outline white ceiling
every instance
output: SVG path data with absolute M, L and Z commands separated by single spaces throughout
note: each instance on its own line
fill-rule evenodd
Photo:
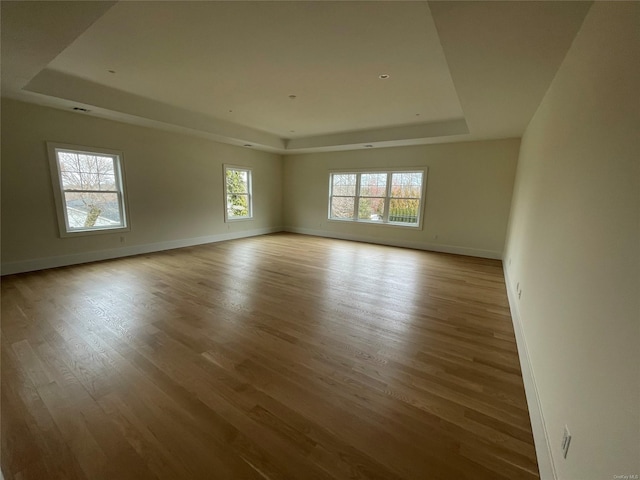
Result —
M 330 2 L 326 1 L 306 2 L 19 2 L 2 1 L 2 95 L 67 110 L 82 105 L 92 115 L 199 135 L 220 141 L 284 153 L 398 145 L 520 136 L 549 86 L 591 3 L 587 2 Z

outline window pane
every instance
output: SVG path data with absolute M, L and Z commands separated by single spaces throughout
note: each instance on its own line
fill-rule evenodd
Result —
M 227 194 L 227 214 L 228 218 L 234 218 L 249 217 L 249 200 L 248 195 L 244 194 Z
M 227 193 L 248 193 L 248 171 L 228 169 L 226 171 Z
M 391 197 L 413 198 L 420 198 L 422 190 L 422 172 L 403 172 L 401 173 L 393 173 L 392 178 Z
M 420 216 L 423 192 L 423 185 L 424 173 L 420 171 L 372 171 L 359 173 L 334 173 L 330 175 L 331 186 L 329 201 L 329 219 L 342 219 L 383 224 L 387 223 L 418 227 L 420 223 Z
M 332 179 L 332 195 L 337 196 L 355 196 L 356 190 L 356 174 L 333 174 Z
M 62 182 L 63 189 L 68 190 L 116 190 L 115 180 L 114 157 L 59 151 L 58 154 L 58 160 Z
M 382 222 L 384 214 L 384 208 L 385 198 L 373 198 L 369 197 L 367 198 L 360 198 L 358 212 L 359 216 L 358 218 L 362 220 L 378 221 Z
M 105 175 L 100 175 L 98 179 L 100 188 L 97 190 L 107 190 L 116 191 L 116 175 L 103 174 Z
M 69 229 L 105 228 L 112 227 L 121 227 L 123 225 L 118 202 L 118 195 L 115 193 L 96 193 L 74 192 L 64 192 L 64 198 L 68 224 Z
M 364 173 L 361 175 L 360 194 L 362 196 L 370 196 L 377 197 L 386 196 L 386 191 L 387 173 Z
M 353 219 L 354 215 L 355 197 L 333 197 L 331 200 L 331 218 Z
M 420 200 L 416 199 L 390 199 L 389 222 L 397 222 L 414 224 L 418 224 L 418 217 Z

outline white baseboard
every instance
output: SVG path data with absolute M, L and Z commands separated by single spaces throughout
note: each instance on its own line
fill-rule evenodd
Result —
M 493 259 L 502 259 L 502 252 L 449 245 L 425 243 L 399 240 L 379 239 L 375 237 L 368 236 L 347 234 L 328 231 L 286 226 L 284 231 L 309 235 L 346 240 L 385 245 L 438 252 L 463 255 Z
M 501 252 L 456 246 L 396 240 L 383 240 L 367 236 L 346 234 L 294 227 L 272 227 L 266 228 L 207 236 L 116 248 L 112 249 L 49 257 L 2 263 L 1 268 L 1 276 L 46 269 L 117 258 L 197 245 L 217 242 L 284 231 L 302 234 L 400 247 L 494 259 L 501 259 Z
M 113 249 L 58 256 L 33 259 L 22 261 L 3 263 L 1 267 L 1 275 L 7 275 L 45 269 L 98 261 L 161 251 L 229 240 L 273 233 L 283 231 L 283 227 L 271 227 L 245 231 L 228 233 L 147 244 L 123 247 Z
M 536 453 L 541 480 L 558 480 L 551 451 L 551 447 L 537 387 L 519 310 L 517 294 L 509 277 L 507 263 L 503 261 L 503 267 L 508 298 L 517 345 L 523 380 L 532 428 Z

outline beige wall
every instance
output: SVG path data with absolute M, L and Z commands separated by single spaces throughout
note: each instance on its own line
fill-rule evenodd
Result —
M 595 3 L 592 7 L 576 39 L 523 138 L 515 188 L 507 246 L 504 259 L 516 320 L 520 323 L 529 358 L 535 384 L 544 422 L 557 479 L 566 480 L 609 480 L 618 475 L 640 475 L 640 168 L 640 119 L 639 114 L 640 60 L 640 3 Z M 560 447 L 565 423 L 573 436 L 567 459 L 563 458 Z M 522 292 L 520 301 L 515 293 L 518 281 Z
M 105 120 L 79 114 L 2 99 L 2 254 L 3 274 L 31 266 L 38 268 L 47 266 L 148 251 L 258 233 L 280 229 L 282 222 L 282 156 L 218 143 L 208 140 Z M 123 151 L 126 176 L 131 231 L 123 234 L 106 234 L 65 238 L 59 238 L 45 141 L 107 148 Z M 224 162 L 253 168 L 254 220 L 225 224 L 223 215 L 222 168 Z
M 2 265 L 4 273 L 75 263 L 278 230 L 284 224 L 293 231 L 499 258 L 502 252 L 519 143 L 517 139 L 289 156 L 285 157 L 196 138 L 3 99 L 2 105 Z M 58 234 L 45 141 L 109 148 L 124 152 L 131 231 L 124 234 L 105 234 L 61 239 Z M 327 222 L 328 171 L 337 168 L 390 167 L 428 166 L 427 202 L 423 230 Z M 254 168 L 254 221 L 225 224 L 223 218 L 222 163 L 246 165 Z M 286 221 L 282 220 L 283 194 L 286 198 Z
M 508 217 L 520 139 L 443 144 L 285 156 L 284 179 L 284 219 L 288 229 L 305 233 L 483 256 L 501 258 Z M 423 230 L 327 220 L 329 172 L 335 169 L 389 168 L 400 167 L 428 166 L 426 206 Z

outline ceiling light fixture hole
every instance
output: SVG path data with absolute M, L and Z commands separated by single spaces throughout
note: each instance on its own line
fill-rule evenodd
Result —
M 390 77 L 390 75 L 388 74 L 382 74 L 378 76 L 380 77 L 379 78 L 384 80 L 385 79 L 389 79 Z

